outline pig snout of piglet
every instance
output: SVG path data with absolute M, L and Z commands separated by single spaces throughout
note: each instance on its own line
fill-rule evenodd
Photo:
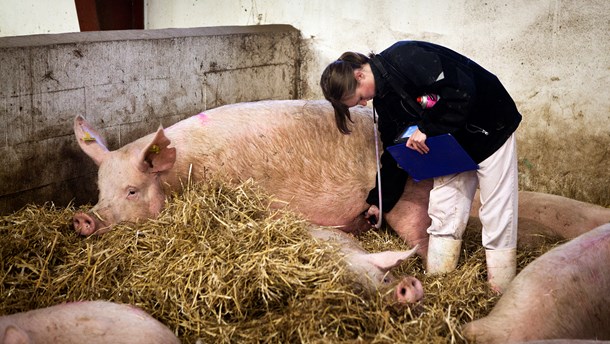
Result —
M 408 276 L 401 279 L 395 288 L 394 295 L 395 301 L 401 304 L 407 304 L 414 303 L 418 302 L 423 299 L 424 293 L 422 285 L 420 281 L 414 277 Z

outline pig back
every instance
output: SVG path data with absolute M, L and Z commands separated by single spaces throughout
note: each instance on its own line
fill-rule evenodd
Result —
M 234 104 L 215 108 L 181 122 L 167 129 L 167 135 L 177 149 L 177 177 L 185 178 L 191 164 L 194 178 L 201 180 L 212 174 L 220 174 L 223 178 L 238 182 L 252 178 L 279 201 L 277 205 L 288 203 L 290 207 L 305 215 L 312 222 L 323 225 L 342 225 L 358 216 L 367 207 L 365 199 L 375 180 L 375 142 L 371 108 L 357 107 L 350 109 L 353 122 L 353 132 L 349 135 L 340 134 L 335 124 L 333 109 L 327 101 L 277 100 Z

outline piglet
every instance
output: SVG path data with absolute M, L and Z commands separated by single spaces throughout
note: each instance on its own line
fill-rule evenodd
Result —
M 408 251 L 386 251 L 375 253 L 370 253 L 363 249 L 362 247 L 354 236 L 334 228 L 312 228 L 308 231 L 316 240 L 328 243 L 339 248 L 340 253 L 344 258 L 350 269 L 357 278 L 357 283 L 368 288 L 381 290 L 384 288 L 396 283 L 396 279 L 390 271 L 390 269 L 398 265 L 405 260 L 414 255 L 418 248 L 417 246 Z M 407 276 L 400 279 L 400 281 L 396 284 L 394 292 L 391 297 L 393 301 L 402 304 L 406 304 L 415 303 L 423 299 L 424 293 L 422 285 L 415 277 Z
M 488 316 L 464 325 L 463 334 L 469 341 L 479 343 L 511 343 L 535 340 L 568 339 L 587 339 L 610 340 L 610 222 L 583 234 L 568 242 L 554 248 L 533 261 L 518 274 Z
M 87 344 L 106 343 L 121 344 L 156 343 L 171 344 L 180 342 L 170 329 L 139 308 L 124 304 L 120 304 L 104 301 L 87 301 L 85 302 L 73 302 L 11 315 L 0 317 L 0 335 L 1 343 L 6 344 L 21 343 L 54 344 L 89 343 Z

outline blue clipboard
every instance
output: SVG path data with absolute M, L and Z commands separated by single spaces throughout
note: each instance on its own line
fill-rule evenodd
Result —
M 438 135 L 440 136 L 427 137 L 426 143 L 430 150 L 427 154 L 421 154 L 416 151 L 406 147 L 404 142 L 386 148 L 394 158 L 401 168 L 408 172 L 415 180 L 422 180 L 466 171 L 479 169 L 479 167 L 465 151 L 452 135 L 448 134 Z

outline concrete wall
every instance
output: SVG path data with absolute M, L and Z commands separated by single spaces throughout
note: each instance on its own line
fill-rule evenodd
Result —
M 75 0 L 54 0 L 50 1 L 42 0 L 0 0 L 0 37 L 9 36 L 55 33 L 75 32 L 79 32 L 79 24 L 75 4 Z
M 285 99 L 298 98 L 300 33 L 289 25 L 203 28 L 59 34 L 0 38 L 0 154 L 3 158 L 0 174 L 0 214 L 13 211 L 30 202 L 40 203 L 50 201 L 63 206 L 73 199 L 78 203 L 93 201 L 98 197 L 94 180 L 96 168 L 76 145 L 72 130 L 73 118 L 80 113 L 102 131 L 108 141 L 109 148 L 114 149 L 157 129 L 160 124 L 166 126 L 206 109 L 229 103 L 267 99 Z
M 528 128 L 540 130 L 555 128 L 555 124 L 577 117 L 579 122 L 586 122 L 596 134 L 610 131 L 610 99 L 607 88 L 610 77 L 610 40 L 606 39 L 610 34 L 610 0 L 567 1 L 555 0 L 492 0 L 488 1 L 466 0 L 435 0 L 431 1 L 403 0 L 372 1 L 366 0 L 336 1 L 317 0 L 299 1 L 255 0 L 223 1 L 221 7 L 218 0 L 187 0 L 161 1 L 147 0 L 146 13 L 146 28 L 265 24 L 282 23 L 289 24 L 300 30 L 312 54 L 303 58 L 303 97 L 318 98 L 322 96 L 318 84 L 321 70 L 344 51 L 379 52 L 398 40 L 410 39 L 430 41 L 445 45 L 465 54 L 495 73 L 505 84 L 526 116 Z

